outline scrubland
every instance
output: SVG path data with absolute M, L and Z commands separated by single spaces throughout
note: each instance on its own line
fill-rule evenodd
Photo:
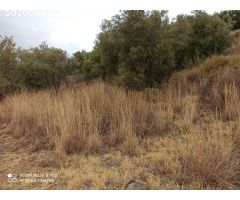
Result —
M 240 55 L 225 55 L 212 57 L 195 67 L 176 73 L 159 88 L 132 91 L 100 81 L 88 83 L 81 83 L 70 88 L 62 87 L 58 94 L 50 90 L 46 90 L 38 92 L 23 92 L 9 96 L 0 103 L 0 125 L 4 125 L 0 131 L 0 156 L 1 160 L 0 171 L 2 175 L 0 185 L 1 189 L 104 189 L 123 189 L 129 180 L 140 180 L 148 185 L 150 189 L 238 189 L 240 185 L 240 113 Z M 54 172 L 59 173 L 55 183 L 8 183 L 6 175 L 11 172 L 17 173 L 24 172 Z

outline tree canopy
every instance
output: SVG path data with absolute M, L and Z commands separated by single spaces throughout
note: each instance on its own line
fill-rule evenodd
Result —
M 221 54 L 231 43 L 231 29 L 238 27 L 238 11 L 226 11 L 212 15 L 202 11 L 193 11 L 191 15 L 178 15 L 174 20 L 170 20 L 168 16 L 168 11 L 163 10 L 159 11 L 127 10 L 121 11 L 109 20 L 103 20 L 101 27 L 101 31 L 98 35 L 93 50 L 89 52 L 83 50 L 74 53 L 70 58 L 63 49 L 51 47 L 45 42 L 36 47 L 28 49 L 23 49 L 17 48 L 12 37 L 0 37 L 0 91 L 5 90 L 14 91 L 23 87 L 31 90 L 42 89 L 52 87 L 57 91 L 67 76 L 75 76 L 82 80 L 90 80 L 95 78 L 99 78 L 123 85 L 129 88 L 140 88 L 157 86 L 174 71 L 180 70 L 189 66 L 212 55 Z
M 98 70 L 103 78 L 112 77 L 116 77 L 116 80 L 131 87 L 138 87 L 153 86 L 159 84 L 163 79 L 174 71 L 181 69 L 199 59 L 203 59 L 208 56 L 221 53 L 224 49 L 230 45 L 231 41 L 230 32 L 228 24 L 221 20 L 218 15 L 210 15 L 202 11 L 195 11 L 190 16 L 178 15 L 175 21 L 170 22 L 166 11 L 148 11 L 138 10 L 136 11 L 123 11 L 116 15 L 110 20 L 105 20 L 101 25 L 102 30 L 98 37 L 94 51 L 98 51 L 99 57 Z

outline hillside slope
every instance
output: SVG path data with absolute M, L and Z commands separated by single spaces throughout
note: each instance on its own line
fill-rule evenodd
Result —
M 42 91 L 34 93 L 24 92 L 7 97 L 0 105 L 0 158 L 2 162 L 0 168 L 1 176 L 0 189 L 105 189 L 142 188 L 146 186 L 151 189 L 240 189 L 240 159 L 239 155 L 240 121 L 240 54 L 229 55 L 230 50 L 224 55 L 211 57 L 199 65 L 189 69 L 173 74 L 170 80 L 162 86 L 162 89 L 149 89 L 145 91 L 127 91 L 122 88 L 99 82 L 84 84 L 72 89 L 63 88 L 58 95 L 51 91 Z M 19 177 L 21 173 L 26 174 L 36 173 L 55 174 L 53 182 L 30 182 L 34 177 Z M 6 176 L 10 173 L 18 175 L 14 182 Z M 133 181 L 142 183 L 140 185 L 128 187 Z

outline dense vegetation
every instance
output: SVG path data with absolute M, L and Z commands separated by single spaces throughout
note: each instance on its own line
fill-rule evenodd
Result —
M 94 48 L 92 52 L 78 51 L 70 58 L 64 50 L 50 47 L 45 43 L 29 50 L 16 48 L 12 38 L 2 38 L 0 45 L 1 88 L 3 93 L 24 90 L 10 95 L 0 103 L 0 144 L 1 160 L 0 171 L 4 173 L 28 171 L 37 172 L 53 172 L 59 174 L 56 182 L 40 184 L 29 181 L 19 184 L 9 183 L 6 176 L 0 179 L 0 188 L 11 189 L 101 189 L 240 189 L 240 183 L 240 67 L 240 31 L 232 31 L 233 25 L 231 20 L 222 21 L 221 14 L 211 15 L 198 11 L 189 16 L 181 15 L 171 22 L 165 12 L 124 11 L 103 23 Z M 159 88 L 146 88 L 142 90 L 127 90 L 112 83 L 140 89 L 161 84 Z M 59 87 L 63 83 L 67 85 L 80 80 L 86 80 L 71 87 Z M 230 43 L 234 41 L 230 48 L 225 49 Z M 105 80 L 99 80 L 89 81 L 97 78 Z
M 240 183 L 240 103 L 240 84 L 239 80 L 240 70 L 240 59 L 239 55 L 229 55 L 213 56 L 195 67 L 172 74 L 170 79 L 161 89 L 148 89 L 141 91 L 127 91 L 121 87 L 115 86 L 102 81 L 83 82 L 76 87 L 66 88 L 61 88 L 57 94 L 52 90 L 33 92 L 24 91 L 10 96 L 0 103 L 0 147 L 2 163 L 0 169 L 3 173 L 23 171 L 27 169 L 31 171 L 52 171 L 62 175 L 57 182 L 42 184 L 34 184 L 30 182 L 23 182 L 19 185 L 10 184 L 3 179 L 0 180 L 0 187 L 10 189 L 24 189 L 29 188 L 40 189 L 139 189 L 139 187 L 125 187 L 130 180 L 139 180 L 151 189 L 240 189 Z
M 12 38 L 4 37 L 0 38 L 0 93 L 4 93 L 11 92 L 25 88 L 32 90 L 48 88 L 53 87 L 57 92 L 61 84 L 67 77 L 72 76 L 78 80 L 90 80 L 96 78 L 101 78 L 108 81 L 126 86 L 130 88 L 140 88 L 156 86 L 160 83 L 173 72 L 187 67 L 211 55 L 219 54 L 227 47 L 231 44 L 231 37 L 230 31 L 232 27 L 232 23 L 228 20 L 223 21 L 220 14 L 215 14 L 211 15 L 201 11 L 195 11 L 190 15 L 178 15 L 175 20 L 170 21 L 166 11 L 149 11 L 137 10 L 135 11 L 122 11 L 109 20 L 104 20 L 101 26 L 102 30 L 97 37 L 94 49 L 90 52 L 82 51 L 77 52 L 71 57 L 67 56 L 66 52 L 60 49 L 49 47 L 45 41 L 37 47 L 29 49 L 23 49 L 17 48 Z
M 228 11 L 223 11 L 219 13 L 219 17 L 225 21 L 226 22 L 231 24 L 232 26 L 232 30 L 235 30 L 240 28 L 240 11 L 238 10 L 226 10 Z

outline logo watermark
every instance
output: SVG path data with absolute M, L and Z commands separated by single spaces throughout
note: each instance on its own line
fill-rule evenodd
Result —
M 4 10 L 3 13 L 4 11 L 4 16 L 9 17 L 28 17 L 26 16 L 35 17 L 40 17 L 49 15 L 49 11 L 45 10 Z
M 7 174 L 8 182 L 11 183 L 53 183 L 55 182 L 58 175 L 57 173 L 18 173 L 20 174 L 14 173 L 9 173 Z
M 75 13 L 73 12 L 61 10 L 0 10 L 0 15 L 2 15 L 6 17 L 57 17 L 69 15 Z

